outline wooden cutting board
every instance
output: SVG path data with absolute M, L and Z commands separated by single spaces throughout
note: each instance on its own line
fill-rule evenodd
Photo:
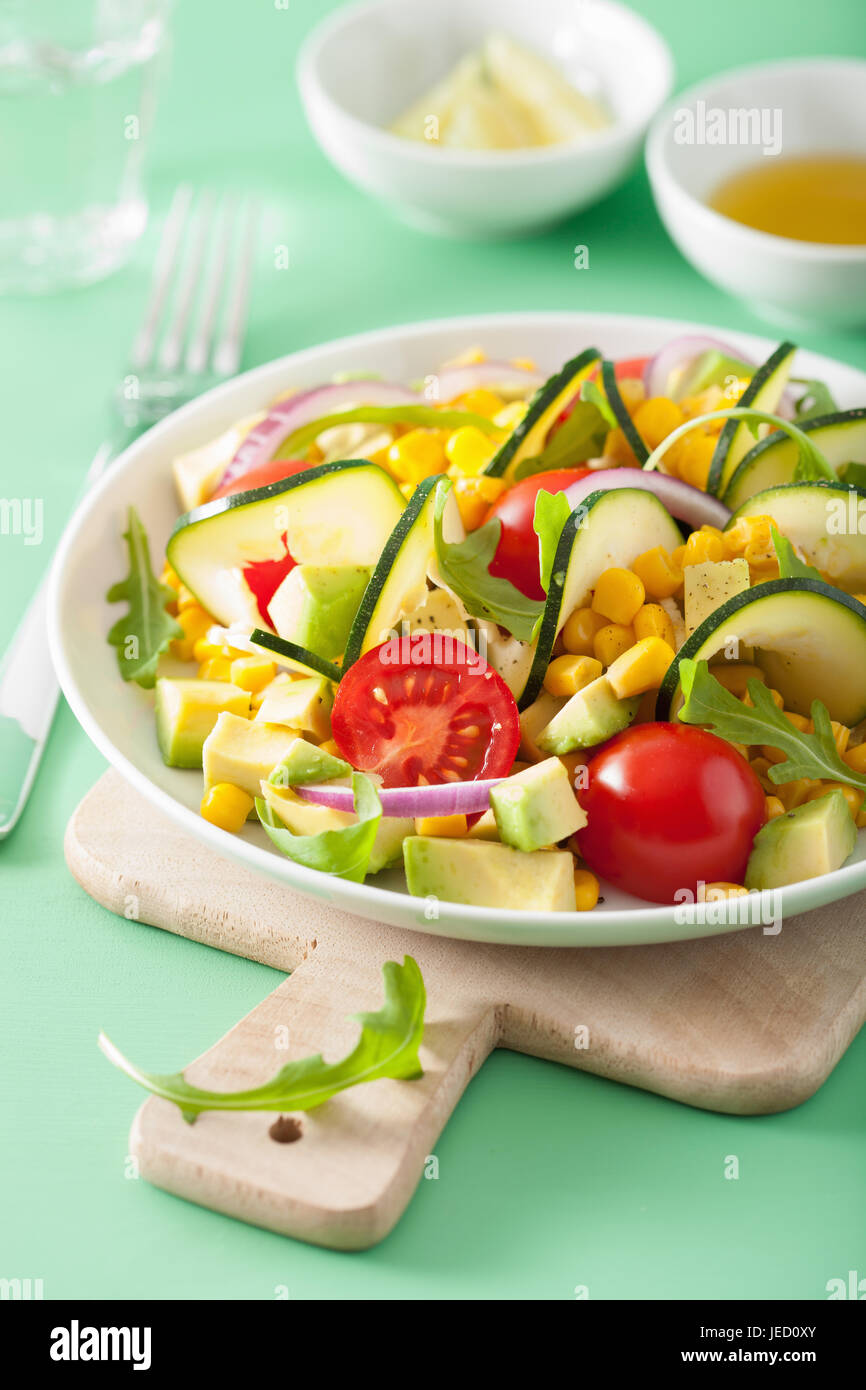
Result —
M 798 1105 L 821 1085 L 866 1018 L 866 894 L 796 918 L 773 937 L 756 928 L 713 939 L 659 946 L 573 950 L 484 945 L 437 938 L 370 922 L 313 901 L 212 853 L 159 815 L 111 771 L 86 796 L 70 821 L 66 838 L 66 860 L 79 882 L 103 907 L 293 974 L 186 1071 L 190 1081 L 216 1090 L 260 1085 L 288 1060 L 321 1051 L 332 1060 L 352 1049 L 358 1030 L 346 1015 L 381 1006 L 383 962 L 412 954 L 423 970 L 429 1001 L 422 1057 L 424 1077 L 416 1082 L 380 1081 L 352 1089 L 301 1119 L 301 1140 L 282 1144 L 269 1137 L 275 1114 L 205 1113 L 190 1127 L 169 1102 L 148 1098 L 135 1117 L 130 1144 L 144 1178 L 173 1193 L 274 1231 L 337 1249 L 365 1249 L 385 1236 L 402 1214 L 457 1100 L 493 1048 L 504 1047 L 593 1072 L 694 1106 L 739 1114 L 770 1113 Z

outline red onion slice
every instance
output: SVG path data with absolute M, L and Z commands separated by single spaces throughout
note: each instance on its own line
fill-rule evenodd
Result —
M 483 387 L 498 389 L 505 394 L 531 393 L 543 383 L 544 379 L 539 373 L 515 366 L 506 361 L 487 361 L 461 366 L 445 367 L 430 377 L 430 398 L 438 402 L 446 403 L 473 390 Z
M 384 814 L 390 817 L 443 816 L 449 815 L 481 813 L 488 809 L 490 792 L 503 778 L 398 788 L 377 788 Z M 350 812 L 355 808 L 352 786 L 323 784 L 297 786 L 293 789 L 307 800 L 337 810 Z
M 684 335 L 671 340 L 650 359 L 644 370 L 643 382 L 647 397 L 669 396 L 668 385 L 672 372 L 678 367 L 707 351 L 718 351 L 726 356 L 750 366 L 755 366 L 748 357 L 729 344 L 715 338 L 698 335 Z
M 672 515 L 696 528 L 704 524 L 724 527 L 732 512 L 719 500 L 683 481 L 655 471 L 649 472 L 635 468 L 622 467 L 597 471 L 571 484 L 565 491 L 572 511 L 591 493 L 597 490 L 636 488 L 654 493 Z
M 354 405 L 378 405 L 423 404 L 422 398 L 408 388 L 397 384 L 365 379 L 358 379 L 347 382 L 326 385 L 297 394 L 277 403 L 268 414 L 243 440 L 220 480 L 217 488 L 222 488 L 273 457 L 283 441 L 301 427 L 340 409 Z

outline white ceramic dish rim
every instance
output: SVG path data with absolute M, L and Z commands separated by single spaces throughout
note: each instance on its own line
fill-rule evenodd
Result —
M 315 100 L 327 107 L 332 116 L 349 125 L 357 135 L 370 141 L 381 150 L 408 160 L 428 161 L 435 168 L 499 168 L 507 170 L 542 164 L 570 163 L 590 150 L 594 153 L 625 143 L 640 136 L 670 92 L 674 76 L 674 64 L 671 49 L 661 34 L 642 16 L 616 0 L 592 0 L 596 5 L 617 12 L 652 39 L 657 48 L 660 95 L 646 104 L 642 113 L 627 120 L 618 119 L 608 128 L 595 134 L 585 142 L 570 141 L 551 146 L 521 150 L 464 150 L 448 148 L 431 148 L 404 138 L 354 115 L 332 97 L 321 81 L 316 68 L 323 48 L 346 24 L 383 7 L 390 0 L 368 0 L 363 4 L 348 6 L 325 19 L 308 35 L 301 47 L 297 62 L 298 81 L 305 101 L 314 94 Z
M 104 732 L 73 675 L 66 649 L 72 634 L 63 630 L 62 597 L 67 567 L 107 489 L 119 475 L 134 473 L 138 460 L 198 413 L 205 418 L 240 385 L 261 385 L 262 400 L 271 400 L 296 372 L 301 374 L 338 348 L 360 355 L 379 344 L 421 339 L 437 331 L 457 332 L 468 341 L 484 341 L 486 333 L 505 328 L 570 327 L 576 336 L 640 324 L 652 341 L 662 342 L 675 335 L 694 333 L 723 337 L 732 331 L 689 322 L 630 315 L 583 312 L 517 312 L 428 320 L 344 337 L 272 360 L 218 386 L 172 414 L 129 447 L 75 510 L 62 536 L 49 576 L 48 625 L 51 656 L 65 697 L 79 723 L 100 752 L 139 793 L 182 828 L 216 852 L 351 913 L 433 935 L 499 944 L 582 947 L 623 944 L 614 940 L 618 926 L 639 926 L 643 930 L 627 944 L 651 944 L 704 937 L 747 928 L 752 922 L 729 924 L 676 924 L 672 905 L 607 909 L 582 913 L 510 911 L 445 902 L 437 903 L 437 917 L 422 921 L 421 900 L 387 889 L 325 876 L 212 825 L 150 780 Z M 786 918 L 866 888 L 866 860 L 782 889 L 778 905 Z M 770 340 L 733 331 L 735 339 L 759 360 L 770 351 Z M 856 371 L 843 363 L 823 358 L 849 374 Z
M 866 247 L 802 241 L 783 237 L 745 226 L 710 207 L 692 194 L 675 176 L 666 159 L 665 144 L 671 122 L 677 110 L 703 98 L 710 98 L 714 89 L 731 81 L 764 73 L 795 73 L 821 66 L 860 69 L 866 84 L 866 60 L 829 55 L 745 65 L 713 75 L 674 95 L 652 121 L 647 138 L 645 159 L 650 180 L 661 184 L 689 207 L 690 214 L 711 231 L 723 230 L 737 242 L 745 254 L 751 247 L 785 255 L 791 259 L 807 262 L 860 263 L 866 261 Z

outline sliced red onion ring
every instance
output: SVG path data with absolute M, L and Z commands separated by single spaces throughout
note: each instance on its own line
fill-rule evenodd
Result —
M 497 387 L 505 394 L 529 393 L 541 385 L 544 379 L 539 373 L 523 368 L 517 367 L 506 361 L 486 361 L 462 366 L 445 367 L 431 376 L 436 392 L 434 400 L 446 403 L 473 390 L 483 387 Z
M 489 792 L 503 779 L 495 778 L 486 780 L 468 781 L 410 787 L 377 789 L 385 816 L 392 817 L 441 816 L 484 812 L 489 806 Z M 295 792 L 309 801 L 338 810 L 351 812 L 355 807 L 352 786 L 341 785 L 315 784 L 294 787 Z
M 636 488 L 653 492 L 673 516 L 685 521 L 694 528 L 706 524 L 724 527 L 732 512 L 719 500 L 683 481 L 654 471 L 650 472 L 635 468 L 621 467 L 598 471 L 571 484 L 565 491 L 572 511 L 593 491 L 627 488 Z
M 367 379 L 356 380 L 323 386 L 299 393 L 277 403 L 268 414 L 243 440 L 219 482 L 221 488 L 272 458 L 283 441 L 301 427 L 328 414 L 353 405 L 399 405 L 404 403 L 423 404 L 420 395 L 401 385 Z
M 684 335 L 671 340 L 650 359 L 644 370 L 643 382 L 647 397 L 665 396 L 669 394 L 668 385 L 672 372 L 678 367 L 707 351 L 717 351 L 737 361 L 754 366 L 749 358 L 731 345 L 715 338 L 698 335 Z

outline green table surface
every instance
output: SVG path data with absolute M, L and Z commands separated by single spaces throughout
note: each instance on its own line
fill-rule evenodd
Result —
M 105 765 L 63 705 L 40 777 L 18 832 L 0 848 L 2 911 L 0 1276 L 43 1278 L 46 1297 L 269 1299 L 282 1287 L 296 1299 L 570 1299 L 582 1284 L 593 1298 L 824 1298 L 827 1279 L 866 1269 L 866 1033 L 860 1035 L 816 1097 L 796 1110 L 773 1117 L 735 1118 L 700 1111 L 521 1055 L 496 1053 L 473 1082 L 438 1144 L 439 1179 L 422 1182 L 401 1224 L 376 1250 L 350 1256 L 314 1249 L 200 1209 L 126 1176 L 127 1132 L 141 1095 L 96 1049 L 100 1026 L 145 1067 L 171 1071 L 204 1050 L 276 985 L 279 973 L 109 914 L 87 898 L 65 870 L 61 841 L 68 816 Z M 259 191 L 268 206 L 245 361 L 246 366 L 350 332 L 448 314 L 521 309 L 592 309 L 664 315 L 757 332 L 773 331 L 703 280 L 679 257 L 656 218 L 643 169 L 598 207 L 536 239 L 485 245 L 433 239 L 402 225 L 350 188 L 319 153 L 306 128 L 292 78 L 298 41 L 330 3 L 179 0 L 172 67 L 162 97 L 150 175 L 154 207 L 161 212 L 178 180 Z M 38 491 L 45 503 L 45 544 L 28 547 L 15 536 L 0 537 L 0 643 L 5 642 L 53 550 L 107 418 L 105 404 L 144 300 L 154 237 L 151 228 L 133 265 L 102 285 L 57 297 L 0 302 L 0 382 L 3 494 Z M 747 61 L 820 52 L 866 54 L 860 0 L 833 0 L 792 13 L 787 0 L 735 0 L 693 9 L 675 0 L 639 0 L 676 52 L 678 85 Z M 865 341 L 826 331 L 804 337 L 804 345 L 866 367 Z M 591 270 L 576 273 L 571 249 L 579 242 L 590 246 Z M 274 271 L 272 245 L 289 245 L 291 269 Z M 729 1154 L 739 1158 L 739 1180 L 724 1177 Z

